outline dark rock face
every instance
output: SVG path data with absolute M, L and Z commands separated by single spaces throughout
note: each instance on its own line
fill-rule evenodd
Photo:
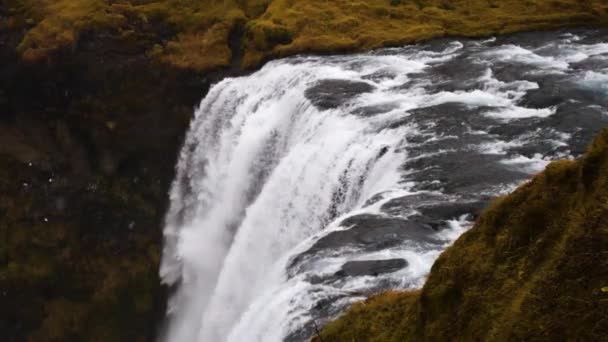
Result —
M 407 267 L 408 263 L 405 259 L 389 259 L 385 260 L 375 260 L 353 261 L 348 262 L 343 265 L 340 271 L 336 272 L 335 276 L 342 277 L 369 276 L 376 276 L 385 273 L 391 273 Z
M 110 33 L 84 34 L 73 51 L 63 51 L 45 63 L 32 65 L 20 63 L 14 51 L 22 32 L 5 29 L 0 18 L 0 294 L 3 304 L 0 308 L 0 329 L 3 341 L 59 341 L 70 340 L 153 341 L 163 316 L 166 297 L 158 276 L 163 216 L 178 149 L 195 105 L 217 75 L 203 75 L 164 68 L 150 63 L 144 53 L 145 47 L 131 45 Z
M 305 96 L 316 106 L 321 109 L 331 109 L 339 107 L 358 95 L 373 91 L 374 87 L 368 83 L 334 79 L 327 79 L 319 82 L 305 91 Z

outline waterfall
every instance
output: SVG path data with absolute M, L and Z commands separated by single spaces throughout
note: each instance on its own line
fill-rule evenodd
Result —
M 581 72 L 569 74 L 570 64 L 605 54 L 603 42 L 577 43 L 572 37 L 556 35 L 555 39 L 575 51 L 570 54 L 540 53 L 540 46 L 522 47 L 496 41 L 443 41 L 437 46 L 413 46 L 351 56 L 319 57 L 297 57 L 272 62 L 250 76 L 226 79 L 212 87 L 197 109 L 180 155 L 165 225 L 165 245 L 160 273 L 164 282 L 177 288 L 168 305 L 169 324 L 167 341 L 271 341 L 307 339 L 315 319 L 327 320 L 351 303 L 381 289 L 419 287 L 438 254 L 465 230 L 488 199 L 516 186 L 553 159 L 577 155 L 569 143 L 577 133 L 591 135 L 592 126 L 567 129 L 551 121 L 567 103 L 527 106 L 528 96 L 543 89 L 531 70 L 568 81 L 573 87 L 592 74 Z M 501 78 L 501 69 L 521 64 L 517 79 Z M 368 265 L 385 269 L 379 273 L 367 273 Z M 544 146 L 542 151 L 525 152 L 528 146 Z M 590 100 L 603 111 L 604 99 Z M 597 69 L 593 81 L 606 76 Z M 532 120 L 529 125 L 517 125 L 521 120 Z M 469 170 L 478 167 L 479 176 Z
M 226 80 L 214 87 L 198 109 L 179 164 L 177 179 L 171 197 L 173 204 L 168 215 L 166 235 L 180 263 L 165 259 L 162 269 L 163 278 L 175 279 L 182 275 L 182 286 L 170 305 L 170 310 L 179 310 L 183 318 L 175 330 L 174 340 L 195 341 L 202 319 L 201 341 L 221 340 L 226 337 L 231 325 L 256 295 L 260 293 L 276 261 L 300 242 L 323 229 L 335 216 L 354 208 L 373 193 L 397 186 L 399 179 L 397 169 L 405 154 L 397 151 L 402 146 L 407 127 L 392 129 L 372 124 L 351 115 L 342 115 L 334 110 L 318 111 L 304 96 L 305 88 L 323 75 L 343 79 L 355 76 L 336 67 L 319 67 L 309 62 L 300 64 L 278 64 L 267 67 L 253 77 Z

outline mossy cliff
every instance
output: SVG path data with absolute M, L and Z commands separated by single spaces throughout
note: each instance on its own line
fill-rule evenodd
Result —
M 232 42 L 245 52 L 241 64 L 247 68 L 254 67 L 269 58 L 304 52 L 329 52 L 352 51 L 404 44 L 446 35 L 479 36 L 570 25 L 594 25 L 608 22 L 608 4 L 602 0 L 366 0 L 359 1 L 341 0 L 120 0 L 4 0 L 10 15 L 7 25 L 27 31 L 17 48 L 23 60 L 36 61 L 50 58 L 59 49 L 77 49 L 81 38 L 92 32 L 115 35 L 144 49 L 151 59 L 180 68 L 202 71 L 206 71 L 230 65 L 234 52 Z
M 608 24 L 608 3 L 602 0 L 461 0 L 363 0 L 359 1 L 279 0 L 0 0 L 0 299 L 0 330 L 3 341 L 131 341 L 152 340 L 164 311 L 165 293 L 157 274 L 161 242 L 162 219 L 179 146 L 195 106 L 213 81 L 260 65 L 265 59 L 305 52 L 328 53 L 354 51 L 402 44 L 445 35 L 482 35 L 572 25 Z
M 427 282 L 420 292 L 389 292 L 355 305 L 339 319 L 327 325 L 321 335 L 324 341 L 507 341 L 560 340 L 599 341 L 608 336 L 608 202 L 608 129 L 605 129 L 590 146 L 587 153 L 580 160 L 554 162 L 532 180 L 509 195 L 496 201 L 479 219 L 475 226 L 456 241 L 454 245 L 444 252 L 433 266 Z
M 89 33 L 80 36 L 78 48 L 56 51 L 53 59 L 36 62 L 25 62 L 17 49 L 27 31 L 1 26 L 11 20 L 6 9 L 0 6 L 0 303 L 0 334 L 3 341 L 152 341 L 164 311 L 165 299 L 158 274 L 161 244 L 162 221 L 166 206 L 166 197 L 180 143 L 195 105 L 212 79 L 210 75 L 192 74 L 151 63 L 142 48 L 113 34 Z

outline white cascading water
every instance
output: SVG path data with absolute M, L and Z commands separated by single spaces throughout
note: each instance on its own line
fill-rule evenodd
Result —
M 337 78 L 356 77 L 354 72 L 346 72 L 337 67 L 320 66 L 310 62 L 296 65 L 275 63 L 252 77 L 226 80 L 214 87 L 199 108 L 178 168 L 178 181 L 171 196 L 173 204 L 167 228 L 167 237 L 174 239 L 181 264 L 165 263 L 162 272 L 164 278 L 184 277 L 182 286 L 170 305 L 182 318 L 176 319 L 171 334 L 173 341 L 216 341 L 224 339 L 230 331 L 231 325 L 263 289 L 265 279 L 272 275 L 272 267 L 287 251 L 325 227 L 334 215 L 356 207 L 361 199 L 366 199 L 375 193 L 396 186 L 399 180 L 397 169 L 405 155 L 396 151 L 406 134 L 407 127 L 395 130 L 380 130 L 359 118 L 330 111 L 320 112 L 304 98 L 305 88 L 321 76 Z M 334 209 L 334 194 L 341 188 L 346 190 L 339 207 Z M 388 146 L 392 149 L 381 158 L 376 159 L 380 151 Z
M 433 65 L 458 57 L 464 45 L 453 41 L 441 52 L 406 49 L 391 52 L 350 56 L 293 58 L 269 63 L 261 70 L 247 77 L 226 79 L 213 86 L 197 110 L 179 160 L 176 179 L 170 194 L 171 205 L 166 219 L 165 244 L 161 275 L 165 283 L 178 285 L 168 307 L 169 321 L 166 341 L 280 341 L 312 319 L 309 310 L 322 299 L 342 291 L 356 293 L 378 280 L 371 277 L 346 280 L 337 288 L 307 281 L 302 274 L 288 274 L 288 263 L 328 232 L 343 229 L 338 223 L 346 217 L 363 213 L 381 214 L 379 207 L 390 199 L 416 193 L 401 167 L 408 158 L 408 137 L 420 133 L 416 124 L 397 124 L 413 109 L 455 102 L 474 108 L 491 108 L 484 114 L 487 118 L 505 121 L 526 118 L 548 118 L 556 112 L 555 107 L 525 108 L 518 102 L 527 91 L 538 88 L 538 84 L 524 80 L 509 82 L 496 80 L 490 67 L 475 80 L 483 85 L 475 90 L 430 92 L 425 88 L 430 81 L 410 78 Z M 462 220 L 449 221 L 452 228 L 437 234 L 441 247 L 423 248 L 418 243 L 380 251 L 359 252 L 348 250 L 311 261 L 309 271 L 333 273 L 347 260 L 399 257 L 408 260 L 408 269 L 389 275 L 403 287 L 420 286 L 437 255 L 464 230 L 468 223 Z M 306 89 L 326 79 L 368 83 L 374 89 L 356 96 L 334 108 L 320 110 L 305 95 Z M 513 45 L 505 45 L 477 56 L 482 64 L 484 59 L 506 58 L 551 72 L 567 70 L 570 57 L 548 59 Z M 482 154 L 505 154 L 505 162 L 512 162 L 519 156 L 507 155 L 502 149 L 522 146 L 512 142 L 499 142 L 494 137 L 476 147 Z M 370 105 L 388 108 L 378 115 L 354 115 L 356 111 Z M 536 162 L 530 173 L 542 168 L 551 157 L 540 156 L 520 168 L 525 169 Z M 362 297 L 356 294 L 342 299 L 345 305 Z M 438 136 L 429 138 L 437 140 L 450 138 Z M 480 48 L 491 41 L 477 43 Z M 409 88 L 398 87 L 409 82 Z

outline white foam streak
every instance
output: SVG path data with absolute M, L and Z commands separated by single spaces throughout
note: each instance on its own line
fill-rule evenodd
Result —
M 535 154 L 534 156 L 530 157 L 523 156 L 519 155 L 509 159 L 503 160 L 502 163 L 509 165 L 526 172 L 530 174 L 534 174 L 540 172 L 552 161 L 548 158 L 546 158 L 540 154 Z
M 495 118 L 508 120 L 513 119 L 518 119 L 534 117 L 538 117 L 542 118 L 547 117 L 553 115 L 556 111 L 556 107 L 546 108 L 542 108 L 538 109 L 534 108 L 528 108 L 516 106 L 509 106 L 501 109 L 491 111 L 486 113 L 486 116 Z
M 487 56 L 504 62 L 534 66 L 535 67 L 547 69 L 564 70 L 569 68 L 568 62 L 556 58 L 552 56 L 542 56 L 531 51 L 516 45 L 505 45 L 484 54 Z

